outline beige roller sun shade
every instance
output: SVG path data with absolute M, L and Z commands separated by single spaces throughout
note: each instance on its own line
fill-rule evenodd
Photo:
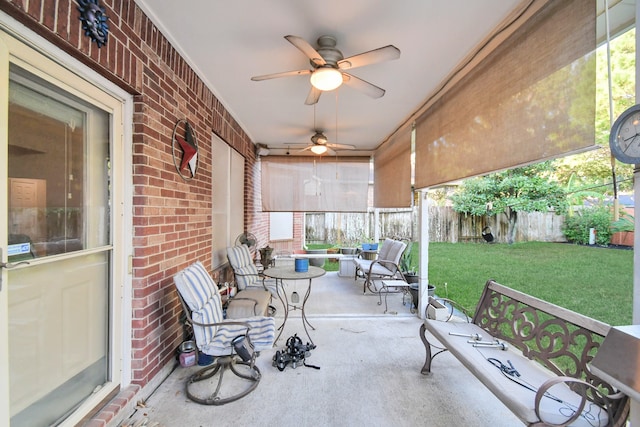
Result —
M 376 151 L 374 158 L 374 206 L 379 208 L 410 207 L 412 203 L 411 178 L 411 128 L 407 127 L 396 134 Z
M 261 158 L 262 210 L 268 212 L 367 212 L 369 169 L 370 161 L 368 157 L 302 157 L 269 156 Z
M 596 40 L 595 3 L 590 1 L 552 1 L 517 30 L 463 77 L 416 120 L 416 188 L 424 188 L 584 150 L 593 147 L 595 142 L 595 44 Z

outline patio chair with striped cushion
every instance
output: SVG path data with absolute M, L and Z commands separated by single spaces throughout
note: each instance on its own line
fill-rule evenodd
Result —
M 196 262 L 174 276 L 174 280 L 187 320 L 187 324 L 192 327 L 196 345 L 199 351 L 214 358 L 213 363 L 190 376 L 186 385 L 187 396 L 193 401 L 208 405 L 222 405 L 243 397 L 255 389 L 261 378 L 261 373 L 255 363 L 258 352 L 272 347 L 275 336 L 275 322 L 273 317 L 255 316 L 244 319 L 224 320 L 221 299 L 217 286 L 209 274 L 200 262 Z M 191 387 L 197 382 L 209 379 L 218 375 L 218 380 L 214 392 L 203 397 L 195 395 L 195 390 L 202 390 L 203 387 Z M 234 391 L 228 394 L 222 384 L 223 374 L 228 368 L 236 377 L 226 376 L 227 382 L 247 382 L 241 389 L 234 383 L 228 388 Z
M 227 247 L 227 257 L 234 274 L 237 286 L 239 291 L 251 289 L 263 288 L 268 291 L 273 295 L 277 295 L 275 287 L 275 283 L 267 284 L 264 277 L 259 272 L 251 256 L 249 249 L 246 245 Z

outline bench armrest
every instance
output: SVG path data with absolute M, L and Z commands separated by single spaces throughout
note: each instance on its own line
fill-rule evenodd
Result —
M 268 281 L 267 276 L 265 276 L 261 273 L 248 273 L 244 274 L 240 273 L 235 273 L 234 271 L 234 275 L 237 277 L 256 277 L 258 282 L 262 281 L 262 286 L 264 290 L 269 291 L 269 289 L 264 281 Z
M 253 302 L 253 310 L 255 316 L 260 315 L 257 312 L 258 301 L 257 300 L 253 298 L 243 297 L 237 297 L 237 296 L 233 298 L 233 301 L 249 301 Z
M 242 277 L 255 277 L 262 278 L 264 277 L 262 274 L 258 273 L 244 273 L 246 274 L 239 273 L 235 273 L 234 271 L 234 275 Z
M 586 395 L 590 391 L 594 396 L 598 396 L 604 403 L 604 410 L 607 412 L 610 426 L 614 417 L 611 402 L 609 397 L 601 392 L 598 388 L 583 380 L 567 376 L 559 376 L 546 381 L 541 385 L 536 393 L 535 400 L 535 411 L 536 415 L 545 425 L 562 427 L 570 425 L 581 416 L 584 409 L 589 400 Z M 564 422 L 559 424 L 542 419 L 540 405 L 544 397 L 555 399 L 550 389 L 554 386 L 561 383 L 565 383 L 576 393 L 582 397 L 578 408 L 569 408 L 574 411 L 574 414 Z
M 229 320 L 225 320 L 222 322 L 206 323 L 202 323 L 194 321 L 191 319 L 189 319 L 192 324 L 195 325 L 203 327 L 221 326 L 228 325 L 236 325 L 245 327 L 249 331 L 252 327 L 249 323 L 241 321 Z

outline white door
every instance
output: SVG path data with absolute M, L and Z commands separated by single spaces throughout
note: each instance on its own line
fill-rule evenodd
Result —
M 120 385 L 121 336 L 119 287 L 115 284 L 122 271 L 116 236 L 121 228 L 121 183 L 114 170 L 120 155 L 115 148 L 120 145 L 122 136 L 122 103 L 5 33 L 0 31 L 0 152 L 9 154 L 0 161 L 0 199 L 0 260 L 1 264 L 0 319 L 0 425 L 23 426 L 45 426 L 62 423 L 73 424 Z

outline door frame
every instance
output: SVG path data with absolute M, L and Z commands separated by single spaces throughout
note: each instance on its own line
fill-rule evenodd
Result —
M 111 112 L 113 123 L 110 130 L 119 129 L 117 134 L 112 135 L 112 175 L 113 201 L 112 253 L 110 309 L 110 383 L 88 399 L 72 414 L 66 419 L 63 425 L 75 425 L 79 423 L 113 393 L 131 384 L 131 302 L 132 279 L 130 261 L 133 252 L 132 243 L 132 156 L 133 96 L 98 74 L 51 43 L 26 28 L 17 21 L 0 11 L 0 93 L 8 94 L 8 66 L 13 57 L 28 63 L 44 61 L 52 61 L 51 67 L 47 66 L 47 74 L 72 73 L 83 82 L 74 82 L 74 87 L 63 87 L 71 93 L 97 90 L 117 102 L 118 106 Z M 0 425 L 9 424 L 8 300 L 7 283 L 8 273 L 6 269 L 0 269 L 2 287 L 0 291 L 0 415 Z M 7 129 L 8 103 L 6 98 L 0 100 L 0 129 Z M 0 262 L 7 262 L 6 246 L 8 239 L 6 227 L 0 227 L 0 246 L 4 249 Z M 7 147 L 7 131 L 0 133 L 0 146 Z M 0 188 L 5 188 L 8 183 L 6 174 L 0 174 Z M 6 171 L 8 166 L 6 156 L 1 156 L 0 170 Z M 0 201 L 0 208 L 7 212 L 6 197 Z

